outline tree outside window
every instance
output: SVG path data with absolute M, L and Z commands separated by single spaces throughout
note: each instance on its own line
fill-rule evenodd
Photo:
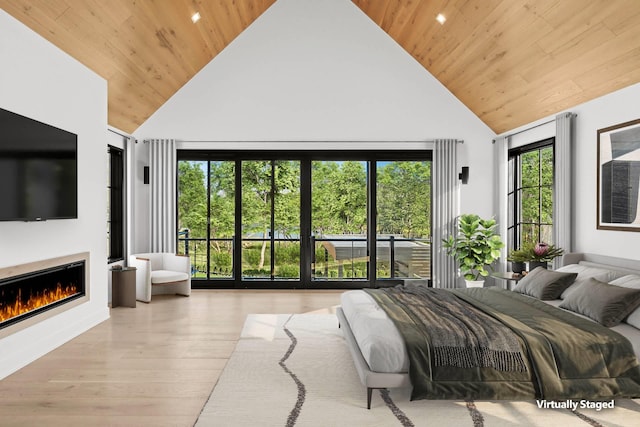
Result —
M 553 193 L 554 171 L 554 138 L 510 150 L 509 155 L 509 169 L 510 177 L 508 197 L 509 201 L 510 217 L 508 231 L 508 243 L 509 249 L 517 249 L 527 245 L 539 242 L 553 243 Z
M 199 286 L 267 286 L 266 281 L 279 282 L 278 286 L 312 286 L 335 280 L 343 282 L 410 277 L 430 278 L 431 161 L 423 151 L 415 154 L 377 153 L 287 153 L 287 157 L 266 159 L 244 153 L 179 152 L 177 204 L 178 251 L 191 257 L 192 275 Z M 352 256 L 347 259 L 329 250 L 334 240 L 354 245 Z M 357 251 L 369 244 L 377 250 L 375 259 Z

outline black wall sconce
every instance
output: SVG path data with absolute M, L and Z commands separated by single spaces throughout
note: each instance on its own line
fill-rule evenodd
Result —
M 468 166 L 464 166 L 461 168 L 461 172 L 459 174 L 459 179 L 461 180 L 462 184 L 466 184 L 468 183 L 469 175 L 469 168 Z
M 149 166 L 144 166 L 143 169 L 143 180 L 144 184 L 149 184 Z

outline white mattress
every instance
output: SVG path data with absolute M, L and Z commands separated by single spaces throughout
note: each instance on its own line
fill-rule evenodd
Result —
M 387 373 L 404 373 L 408 372 L 409 361 L 403 339 L 392 321 L 369 294 L 360 290 L 346 291 L 341 296 L 342 308 L 364 358 L 368 364 L 371 371 Z M 611 328 L 631 341 L 636 356 L 640 359 L 640 330 L 628 324 L 623 323 Z M 563 300 L 554 300 L 552 301 L 543 301 L 557 307 Z
M 409 361 L 407 355 L 404 341 L 393 322 L 377 304 L 370 295 L 362 290 L 345 291 L 341 296 L 342 308 L 362 354 L 368 364 L 371 371 L 386 373 L 408 372 Z

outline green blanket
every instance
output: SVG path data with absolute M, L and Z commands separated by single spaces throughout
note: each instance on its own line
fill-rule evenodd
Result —
M 441 294 L 443 299 L 453 296 L 499 321 L 513 332 L 524 356 L 525 369 L 505 369 L 492 366 L 459 367 L 435 362 L 434 340 L 416 312 L 414 307 L 388 289 L 370 289 L 366 290 L 393 320 L 405 341 L 410 362 L 409 374 L 413 385 L 412 399 L 529 399 L 533 398 L 556 399 L 609 399 L 617 397 L 640 397 L 640 366 L 629 341 L 619 334 L 594 322 L 576 316 L 529 297 L 496 288 L 482 289 L 430 290 Z M 478 328 L 470 324 L 471 331 Z

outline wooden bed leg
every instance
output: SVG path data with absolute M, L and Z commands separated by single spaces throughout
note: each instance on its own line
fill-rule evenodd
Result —
M 373 388 L 367 388 L 367 409 L 370 409 L 371 405 L 372 396 Z

